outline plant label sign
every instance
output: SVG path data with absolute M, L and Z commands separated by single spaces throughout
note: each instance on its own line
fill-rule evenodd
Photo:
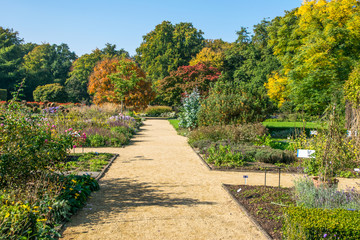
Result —
M 297 157 L 300 158 L 314 158 L 315 150 L 314 150 L 298 149 L 297 152 Z
M 360 172 L 360 169 L 359 168 L 355 168 L 354 171 L 356 172 Z
M 243 179 L 244 177 L 245 179 L 249 177 L 247 175 L 243 175 Z
M 317 135 L 319 133 L 315 130 L 311 130 L 310 133 L 310 135 Z

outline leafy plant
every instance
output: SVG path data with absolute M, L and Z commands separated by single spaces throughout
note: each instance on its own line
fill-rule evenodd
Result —
M 190 128 L 192 129 L 196 127 L 198 123 L 198 113 L 200 109 L 200 96 L 197 90 L 195 88 L 192 93 L 188 95 L 189 94 L 185 94 L 185 96 L 182 101 L 183 103 L 179 116 L 179 126 L 185 128 Z

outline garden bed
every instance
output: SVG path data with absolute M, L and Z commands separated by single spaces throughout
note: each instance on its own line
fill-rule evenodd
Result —
M 224 185 L 224 188 L 230 193 L 240 206 L 246 210 L 251 219 L 261 227 L 271 238 L 276 239 L 282 239 L 281 234 L 282 224 L 283 208 L 287 206 L 295 205 L 295 202 L 292 197 L 292 189 L 288 188 L 283 188 L 263 186 L 235 185 Z

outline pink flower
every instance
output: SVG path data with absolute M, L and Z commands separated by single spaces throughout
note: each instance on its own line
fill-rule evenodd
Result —
M 73 148 L 76 148 L 78 146 L 74 145 L 73 144 Z
M 70 128 L 67 130 L 71 131 L 74 129 Z
M 45 139 L 45 143 L 49 142 L 47 141 L 49 140 Z
M 0 125 L 2 127 L 5 125 L 2 123 Z
M 68 130 L 65 130 L 65 132 L 66 134 Z
M 55 125 L 52 125 L 52 128 L 55 128 Z

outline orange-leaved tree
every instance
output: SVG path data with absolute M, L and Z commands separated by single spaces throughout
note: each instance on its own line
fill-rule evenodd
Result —
M 151 82 L 147 81 L 145 73 L 138 67 L 136 63 L 131 60 L 122 58 L 112 58 L 110 59 L 104 59 L 95 66 L 94 70 L 89 79 L 89 93 L 93 95 L 93 102 L 98 105 L 107 102 L 118 103 L 122 103 L 126 106 L 132 106 L 136 110 L 146 108 L 149 102 L 155 98 L 155 94 L 151 87 Z

